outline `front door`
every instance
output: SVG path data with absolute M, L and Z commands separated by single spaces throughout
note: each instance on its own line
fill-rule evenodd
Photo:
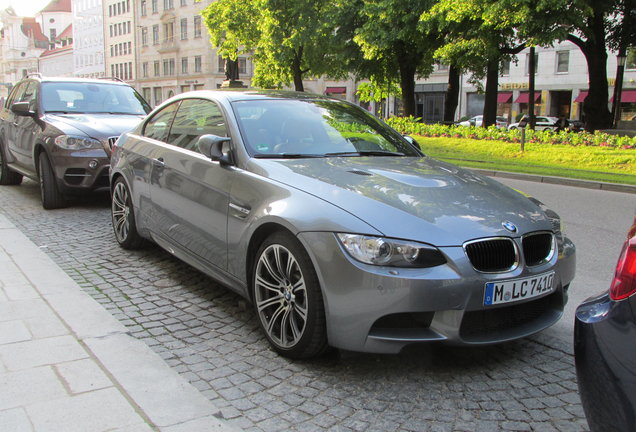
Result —
M 153 204 L 153 223 L 168 240 L 223 270 L 227 270 L 227 224 L 230 182 L 233 172 L 232 167 L 224 167 L 198 152 L 197 142 L 200 135 L 209 134 L 227 136 L 225 120 L 218 106 L 209 100 L 199 99 L 186 99 L 180 103 L 165 144 L 157 147 L 153 155 L 153 160 L 150 190 L 151 200 Z

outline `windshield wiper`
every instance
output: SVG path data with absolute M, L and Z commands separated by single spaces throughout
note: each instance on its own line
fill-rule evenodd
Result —
M 70 112 L 71 111 L 55 110 L 45 110 L 45 113 L 62 114 L 69 114 Z
M 315 158 L 322 158 L 326 155 L 318 154 L 313 154 L 291 153 L 282 153 L 264 154 L 260 153 L 254 155 L 254 158 L 273 159 L 292 159 Z
M 372 151 L 371 150 L 367 151 L 347 152 L 340 152 L 326 153 L 325 156 L 340 156 L 347 157 L 352 156 L 350 157 L 361 156 L 405 156 L 405 154 L 400 152 L 380 151 L 376 150 Z

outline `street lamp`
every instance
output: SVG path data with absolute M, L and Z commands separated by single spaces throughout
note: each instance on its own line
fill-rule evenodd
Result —
M 618 128 L 618 123 L 620 120 L 621 103 L 623 80 L 624 70 L 626 62 L 627 57 L 625 48 L 621 47 L 617 55 L 617 72 L 614 89 L 614 102 L 612 108 L 612 116 L 613 124 L 614 128 Z

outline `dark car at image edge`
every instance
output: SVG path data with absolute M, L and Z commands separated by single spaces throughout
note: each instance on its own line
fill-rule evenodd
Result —
M 130 85 L 115 79 L 94 79 L 55 77 L 43 77 L 39 74 L 32 74 L 15 84 L 0 112 L 0 185 L 20 185 L 24 176 L 40 183 L 42 204 L 45 209 L 63 208 L 70 196 L 95 190 L 108 188 L 108 172 L 112 146 L 121 134 L 134 127 L 150 110 L 150 106 Z
M 579 390 L 584 409 L 591 431 L 636 431 L 636 259 L 636 217 L 623 246 L 609 290 L 598 296 L 586 300 L 576 309 L 574 343 L 575 359 Z

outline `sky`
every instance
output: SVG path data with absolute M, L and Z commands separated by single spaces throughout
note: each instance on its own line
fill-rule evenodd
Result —
M 12 6 L 18 16 L 33 17 L 38 12 L 46 6 L 51 0 L 0 0 L 0 9 L 4 9 L 10 6 Z

